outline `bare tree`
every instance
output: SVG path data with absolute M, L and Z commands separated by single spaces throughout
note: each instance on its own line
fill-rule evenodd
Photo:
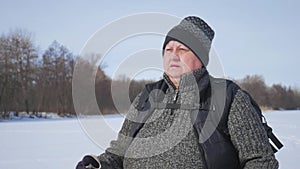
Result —
M 270 101 L 268 97 L 268 90 L 266 85 L 262 76 L 256 75 L 252 75 L 254 76 L 247 76 L 239 82 L 242 88 L 251 94 L 251 95 L 256 101 L 260 106 L 266 106 L 270 105 Z
M 2 76 L 3 80 L 1 90 L 3 93 L 1 100 L 5 99 L 10 101 L 11 105 L 8 109 L 12 110 L 13 109 L 15 110 L 17 116 L 19 111 L 24 111 L 29 112 L 32 107 L 32 102 L 30 98 L 30 94 L 33 88 L 34 78 L 33 76 L 35 69 L 34 63 L 35 64 L 37 57 L 37 52 L 36 48 L 33 43 L 32 36 L 29 32 L 19 29 L 14 30 L 16 31 L 11 31 L 8 35 L 4 36 L 4 34 L 1 39 L 1 58 L 3 66 L 2 72 Z M 3 104 L 2 101 L 2 107 L 5 112 L 7 110 L 8 103 Z
M 43 58 L 39 82 L 42 86 L 40 95 L 42 107 L 43 107 L 48 111 L 57 112 L 61 114 L 65 114 L 69 113 L 73 110 L 72 101 L 72 97 L 71 93 L 72 93 L 71 87 L 72 81 L 72 75 L 74 67 L 74 56 L 67 48 L 60 44 L 55 40 L 44 53 L 42 57 Z

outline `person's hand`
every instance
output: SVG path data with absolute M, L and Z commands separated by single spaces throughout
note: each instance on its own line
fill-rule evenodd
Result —
M 101 167 L 101 166 L 100 162 L 99 162 L 97 157 L 93 155 L 87 155 L 81 160 L 83 161 L 81 161 L 77 164 L 76 169 L 100 169 Z

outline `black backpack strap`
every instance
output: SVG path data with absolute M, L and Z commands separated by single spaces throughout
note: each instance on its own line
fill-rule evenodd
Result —
M 230 136 L 229 137 L 228 121 L 229 112 L 231 107 L 231 104 L 233 100 L 235 95 L 240 88 L 238 85 L 233 82 L 229 80 L 225 80 L 226 86 L 224 86 L 226 91 L 225 104 L 223 109 L 222 116 L 219 123 L 217 128 L 222 132 L 229 138 Z M 218 92 L 220 91 L 215 91 Z M 223 78 L 222 80 L 224 80 Z
M 268 125 L 266 121 L 262 123 L 264 127 L 265 131 L 266 130 L 268 137 L 273 142 L 276 147 L 276 149 L 273 145 L 273 144 L 270 143 L 270 144 L 272 148 L 274 153 L 275 153 L 280 149 L 284 146 L 283 145 L 275 135 L 273 132 L 271 127 L 269 126 Z M 263 115 L 263 119 L 265 119 L 264 117 Z
M 272 148 L 274 153 L 275 153 L 280 149 L 284 146 L 283 145 L 275 135 L 273 132 L 272 128 L 268 125 L 266 119 L 263 115 L 261 110 L 259 106 L 256 102 L 251 96 L 248 92 L 244 91 L 248 96 L 250 99 L 251 103 L 259 116 L 261 117 L 261 121 L 264 128 L 267 133 L 267 135 L 271 142 L 270 143 L 270 144 Z M 274 146 L 275 144 L 276 148 Z
M 157 90 L 164 92 L 162 93 L 166 93 L 168 86 L 164 80 L 163 79 L 157 82 L 151 83 L 146 85 L 144 89 L 142 90 L 141 95 L 139 99 L 139 101 L 136 107 L 138 111 L 144 111 L 150 108 L 151 107 L 149 99 L 150 93 L 155 89 L 159 89 Z M 156 99 L 162 97 L 153 97 Z M 157 94 L 159 94 L 158 92 Z
M 149 97 L 149 92 L 144 88 L 141 93 L 138 103 L 136 107 L 137 110 L 140 111 L 144 110 L 149 108 L 150 105 L 147 105 L 147 104 Z

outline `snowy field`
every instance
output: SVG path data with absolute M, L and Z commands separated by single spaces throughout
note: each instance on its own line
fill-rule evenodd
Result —
M 123 119 L 121 116 L 107 116 L 104 118 L 97 118 L 80 120 L 74 119 L 70 119 L 34 121 L 20 121 L 0 122 L 0 144 L 1 148 L 0 157 L 0 169 L 74 169 L 77 162 L 81 159 L 84 154 L 98 154 L 104 151 L 104 148 L 108 146 L 110 140 L 116 137 L 116 133 L 120 129 Z M 300 160 L 300 110 L 296 111 L 280 111 L 266 112 L 265 115 L 268 121 L 269 125 L 273 127 L 275 133 L 284 144 L 284 148 L 279 151 L 276 155 L 280 163 L 280 169 L 299 169 L 300 167 L 298 160 Z

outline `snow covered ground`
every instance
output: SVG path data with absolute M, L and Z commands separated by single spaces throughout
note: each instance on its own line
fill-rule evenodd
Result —
M 104 148 L 108 146 L 110 140 L 116 137 L 117 132 L 120 128 L 123 120 L 122 116 L 111 116 L 103 118 L 89 118 L 78 121 L 77 119 L 66 119 L 56 120 L 0 122 L 0 144 L 1 148 L 0 155 L 0 169 L 34 169 L 38 168 L 47 169 L 74 169 L 77 162 L 81 159 L 84 154 L 98 154 L 104 151 Z M 280 169 L 297 169 L 300 167 L 299 163 L 300 155 L 300 110 L 296 111 L 278 111 L 266 112 L 265 115 L 270 126 L 272 126 L 276 134 L 284 144 L 284 148 L 277 153 L 276 155 L 280 163 Z

